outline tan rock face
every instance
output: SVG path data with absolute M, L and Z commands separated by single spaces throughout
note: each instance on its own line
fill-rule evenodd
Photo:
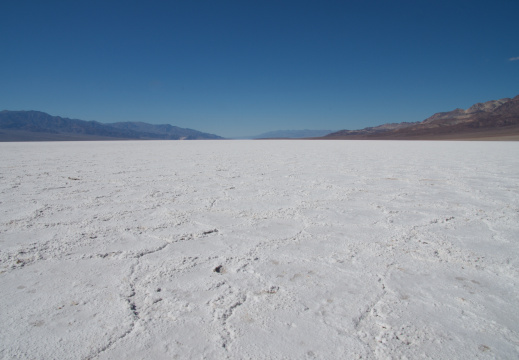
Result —
M 468 109 L 465 112 L 469 114 L 479 112 L 491 112 L 503 104 L 511 100 L 510 98 L 505 98 L 498 100 L 494 100 L 482 103 L 478 103 L 472 106 Z

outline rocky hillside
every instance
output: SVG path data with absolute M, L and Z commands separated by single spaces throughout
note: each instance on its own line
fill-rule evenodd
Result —
M 448 112 L 437 113 L 421 122 L 408 123 L 386 124 L 375 127 L 370 127 L 359 130 L 342 130 L 328 135 L 323 138 L 366 139 L 438 139 L 461 138 L 514 135 L 519 135 L 519 95 L 512 99 L 508 98 L 475 104 L 466 110 L 458 109 Z

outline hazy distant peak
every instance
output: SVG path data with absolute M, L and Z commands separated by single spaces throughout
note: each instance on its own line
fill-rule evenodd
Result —
M 302 130 L 279 130 L 267 132 L 251 137 L 256 139 L 265 138 L 263 139 L 270 138 L 302 138 L 319 137 L 324 136 L 333 132 L 333 130 L 313 130 L 306 129 Z

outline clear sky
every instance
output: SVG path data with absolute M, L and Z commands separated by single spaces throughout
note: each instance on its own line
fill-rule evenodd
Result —
M 473 103 L 519 95 L 519 0 L 467 1 L 369 1 L 336 1 L 198 0 L 176 1 L 17 0 L 0 2 L 0 110 L 37 110 L 60 116 L 104 122 L 135 121 L 165 123 L 230 137 L 283 129 L 356 129 L 388 122 L 421 121 L 436 112 L 470 107 Z

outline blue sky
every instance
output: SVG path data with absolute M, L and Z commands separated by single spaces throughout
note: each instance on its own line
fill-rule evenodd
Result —
M 470 107 L 473 103 L 519 95 L 519 1 L 421 1 L 254 1 L 130 1 L 32 1 L 19 0 L 0 2 L 0 110 L 40 110 L 54 115 L 103 122 L 136 121 L 171 124 L 229 137 L 255 134 L 278 129 L 356 129 L 388 122 L 421 121 L 436 112 Z

